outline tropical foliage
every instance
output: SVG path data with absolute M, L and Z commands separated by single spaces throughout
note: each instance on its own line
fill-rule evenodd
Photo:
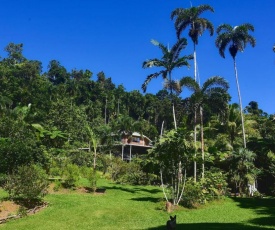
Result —
M 212 36 L 214 30 L 213 25 L 206 19 L 198 17 L 204 12 L 213 10 L 211 6 L 204 5 L 187 9 L 177 9 L 172 12 L 178 40 L 170 48 L 152 39 L 152 43 L 162 51 L 162 57 L 143 61 L 143 68 L 158 67 L 159 71 L 149 74 L 142 85 L 143 94 L 136 90 L 128 92 L 122 85 L 115 85 L 109 77 L 102 71 L 95 75 L 89 70 L 67 70 L 58 60 L 50 60 L 45 73 L 39 60 L 30 60 L 23 55 L 23 44 L 9 43 L 5 49 L 6 53 L 0 62 L 0 183 L 5 186 L 11 197 L 42 198 L 47 185 L 44 179 L 54 179 L 68 187 L 77 187 L 82 176 L 90 180 L 90 186 L 95 192 L 97 184 L 97 171 L 101 171 L 105 175 L 118 183 L 141 184 L 161 184 L 165 198 L 175 205 L 181 204 L 183 196 L 187 206 L 195 206 L 220 197 L 230 191 L 243 195 L 247 194 L 247 184 L 257 184 L 258 191 L 268 194 L 275 194 L 275 127 L 274 116 L 266 113 L 260 109 L 257 102 L 251 101 L 243 110 L 241 101 L 236 64 L 236 53 L 244 50 L 247 44 L 255 45 L 255 40 L 248 32 L 255 30 L 251 24 L 245 24 L 235 27 L 225 24 L 218 26 L 216 44 L 221 56 L 225 58 L 225 51 L 227 47 L 234 61 L 235 74 L 240 101 L 239 105 L 230 103 L 229 84 L 223 77 L 217 76 L 209 78 L 200 86 L 199 82 L 190 77 L 183 77 L 178 81 L 172 77 L 173 70 L 182 67 L 189 67 L 189 61 L 193 59 L 193 55 L 181 55 L 187 45 L 187 39 L 179 37 L 185 28 L 190 27 L 189 34 L 194 45 L 194 56 L 198 38 L 207 29 Z M 146 148 L 150 151 L 138 152 L 127 163 L 122 154 L 122 138 L 126 136 L 132 138 L 134 132 L 139 132 L 141 139 L 145 136 L 152 141 Z M 160 77 L 165 81 L 164 87 L 154 95 L 145 92 L 151 80 Z M 188 88 L 190 94 L 184 99 L 181 94 L 183 88 Z M 198 180 L 194 180 L 197 170 L 193 162 L 200 163 Z M 197 139 L 196 130 L 200 130 L 200 135 Z M 201 149 L 201 156 L 195 153 Z

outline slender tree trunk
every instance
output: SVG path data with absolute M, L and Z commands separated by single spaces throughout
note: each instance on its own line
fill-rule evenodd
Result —
M 195 151 L 194 156 L 196 159 L 197 151 L 197 147 L 196 143 L 197 141 L 197 137 L 196 122 L 197 117 L 196 114 L 196 109 L 195 107 L 194 122 L 194 143 Z M 196 182 L 197 178 L 197 163 L 195 159 L 194 164 L 194 182 Z
M 177 130 L 177 126 L 175 112 L 173 97 L 172 97 L 173 95 L 172 88 L 171 84 L 170 87 L 170 95 L 172 103 L 172 107 L 173 117 L 174 122 L 175 130 Z M 170 85 L 172 80 L 171 72 L 170 70 L 168 74 L 169 74 L 169 83 Z
M 94 148 L 94 158 L 93 165 L 94 171 L 96 168 L 96 161 L 97 155 L 96 148 Z
M 164 197 L 165 195 L 166 202 L 170 202 L 169 201 L 166 194 L 164 187 L 163 181 L 162 170 L 160 170 L 161 184 L 161 186 L 163 191 Z
M 244 148 L 246 148 L 246 140 L 245 133 L 244 120 L 243 111 L 242 104 L 241 95 L 240 88 L 239 84 L 237 71 L 236 62 L 235 58 L 233 58 L 234 62 L 234 68 L 236 80 L 237 90 L 238 92 L 239 102 L 241 117 L 242 126 L 243 140 Z
M 105 105 L 105 126 L 107 123 L 107 98 L 106 96 Z
M 197 83 L 197 67 L 196 52 L 196 46 L 194 42 L 194 50 L 193 54 L 194 58 L 194 79 Z
M 196 122 L 197 116 L 196 112 L 196 108 L 195 107 L 194 122 L 194 139 L 195 153 L 194 155 L 196 159 L 197 145 L 196 147 L 197 137 Z M 197 81 L 197 69 L 196 52 L 196 46 L 194 42 L 194 55 L 193 53 L 194 59 L 194 80 Z M 194 179 L 195 183 L 197 179 L 197 163 L 198 162 L 194 161 Z
M 163 120 L 161 128 L 161 132 L 160 136 L 164 135 L 163 134 L 164 122 Z
M 201 106 L 200 107 L 200 121 L 201 137 L 201 145 L 202 161 L 202 178 L 204 178 L 205 171 L 204 158 L 205 160 L 204 145 L 204 138 L 203 123 L 203 110 Z
M 172 107 L 173 111 L 173 116 L 174 122 L 175 130 L 177 130 L 177 126 L 175 114 L 174 101 L 173 104 L 173 109 Z

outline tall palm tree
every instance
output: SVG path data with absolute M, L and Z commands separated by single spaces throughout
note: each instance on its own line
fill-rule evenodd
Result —
M 171 12 L 171 19 L 174 20 L 175 18 L 174 26 L 175 24 L 176 33 L 178 38 L 179 38 L 181 33 L 188 27 L 190 26 L 189 32 L 188 34 L 191 39 L 193 42 L 194 49 L 193 53 L 194 59 L 194 78 L 196 82 L 197 80 L 197 66 L 196 49 L 196 45 L 198 45 L 198 37 L 202 35 L 205 30 L 209 31 L 211 36 L 212 36 L 214 32 L 214 28 L 211 22 L 208 20 L 204 18 L 200 18 L 200 16 L 203 12 L 207 11 L 214 12 L 214 9 L 209 5 L 201 5 L 197 7 L 186 8 L 188 9 L 180 8 L 178 8 Z M 197 138 L 197 134 L 196 126 L 194 126 L 194 140 L 196 146 Z M 196 172 L 197 168 L 196 161 L 194 163 L 194 179 L 196 182 Z M 195 112 L 194 117 L 195 115 L 194 120 L 196 120 L 197 115 Z M 195 152 L 195 158 L 196 156 L 196 150 Z
M 142 86 L 143 91 L 146 92 L 149 82 L 154 78 L 156 78 L 160 76 L 166 81 L 168 81 L 170 87 L 169 88 L 171 96 L 172 96 L 173 90 L 175 90 L 176 89 L 172 87 L 175 85 L 172 80 L 172 72 L 175 68 L 179 68 L 183 66 L 187 66 L 188 67 L 190 66 L 188 62 L 188 60 L 194 59 L 192 55 L 189 55 L 181 57 L 180 56 L 181 51 L 185 48 L 187 44 L 187 40 L 184 38 L 182 38 L 177 41 L 175 45 L 173 45 L 171 49 L 170 49 L 166 46 L 154 40 L 150 41 L 153 42 L 151 43 L 157 46 L 161 49 L 163 55 L 160 60 L 156 58 L 147 60 L 143 62 L 143 68 L 160 67 L 164 69 L 160 71 L 149 75 L 148 75 Z M 175 129 L 177 128 L 176 123 L 174 108 L 174 102 L 173 105 L 173 113 Z
M 202 164 L 202 177 L 204 177 L 204 160 L 205 156 L 204 151 L 204 143 L 203 120 L 203 107 L 209 104 L 214 107 L 218 105 L 224 105 L 226 108 L 228 100 L 225 104 L 223 101 L 226 97 L 222 95 L 226 94 L 229 87 L 229 84 L 222 77 L 216 76 L 207 79 L 201 87 L 193 78 L 189 77 L 185 77 L 180 80 L 180 85 L 187 88 L 193 92 L 189 99 L 195 114 L 199 109 L 200 119 L 201 142 Z
M 243 52 L 246 46 L 249 42 L 253 48 L 256 44 L 256 41 L 254 37 L 252 37 L 249 33 L 249 31 L 254 31 L 254 26 L 248 23 L 246 23 L 239 26 L 232 27 L 231 25 L 227 24 L 223 24 L 218 27 L 217 30 L 218 37 L 216 39 L 215 43 L 217 47 L 219 50 L 220 55 L 224 58 L 225 58 L 225 54 L 224 53 L 226 48 L 229 47 L 229 51 L 233 59 L 236 82 L 239 100 L 240 109 L 242 124 L 243 140 L 244 148 L 246 148 L 246 143 L 244 123 L 244 119 L 242 105 L 241 95 L 238 77 L 236 63 L 236 56 L 238 52 L 239 51 Z
M 193 7 L 186 9 L 182 8 L 178 8 L 171 12 L 171 19 L 174 20 L 175 18 L 175 26 L 177 37 L 179 38 L 181 33 L 189 26 L 190 26 L 189 32 L 188 34 L 191 39 L 192 39 L 194 47 L 194 77 L 197 82 L 197 70 L 196 49 L 196 45 L 198 45 L 198 40 L 199 36 L 201 36 L 205 30 L 209 31 L 211 36 L 212 36 L 214 32 L 214 28 L 212 23 L 208 20 L 204 18 L 199 17 L 203 12 L 207 11 L 214 12 L 214 9 L 209 5 L 201 5 L 197 7 Z

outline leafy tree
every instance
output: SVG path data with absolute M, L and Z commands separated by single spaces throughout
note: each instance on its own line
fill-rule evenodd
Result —
M 66 68 L 61 65 L 59 61 L 55 60 L 51 60 L 49 63 L 48 68 L 48 72 L 46 74 L 50 81 L 55 85 L 56 85 L 67 82 L 69 78 L 69 74 L 67 72 Z
M 241 194 L 246 191 L 246 186 L 247 188 L 248 183 L 251 184 L 255 183 L 256 178 L 258 173 L 259 173 L 258 169 L 255 167 L 254 163 L 256 155 L 255 153 L 249 150 L 244 148 L 241 148 L 237 151 L 233 152 L 230 159 L 231 163 L 230 164 L 231 168 L 230 169 L 230 174 L 231 180 L 233 183 L 234 181 L 236 192 L 238 188 L 240 194 Z
M 240 110 L 242 122 L 243 141 L 244 147 L 245 149 L 246 147 L 246 142 L 244 122 L 244 118 L 242 104 L 241 95 L 238 77 L 236 63 L 236 56 L 238 52 L 239 51 L 243 52 L 245 48 L 247 43 L 250 43 L 253 48 L 256 44 L 256 41 L 254 37 L 249 34 L 249 31 L 254 31 L 254 29 L 253 25 L 252 25 L 248 23 L 233 27 L 231 25 L 227 24 L 223 24 L 218 27 L 217 30 L 218 37 L 216 39 L 215 43 L 217 47 L 219 50 L 220 55 L 224 58 L 225 58 L 225 54 L 224 53 L 226 48 L 229 47 L 229 52 L 233 59 L 237 88 L 239 100 Z
M 23 51 L 23 44 L 21 43 L 17 44 L 13 43 L 9 43 L 5 48 L 5 50 L 8 54 L 8 56 L 4 61 L 11 65 L 18 64 L 26 60 L 22 53 Z
M 168 202 L 168 199 L 163 184 L 165 182 L 171 190 L 171 198 L 174 205 L 177 205 L 181 199 L 183 193 L 186 175 L 186 172 L 190 166 L 190 163 L 192 159 L 193 151 L 193 145 L 190 139 L 190 133 L 185 130 L 181 129 L 176 129 L 164 134 L 157 142 L 149 152 L 149 153 L 156 161 L 160 168 L 160 174 L 163 179 L 162 183 L 163 190 L 165 197 Z M 184 169 L 184 175 L 182 174 Z
M 143 91 L 146 92 L 147 86 L 152 79 L 157 77 L 162 76 L 163 79 L 169 82 L 169 85 L 170 95 L 172 95 L 173 90 L 179 90 L 179 87 L 178 89 L 174 87 L 176 82 L 172 80 L 172 71 L 177 68 L 179 68 L 185 66 L 189 67 L 188 59 L 190 61 L 193 57 L 189 55 L 190 56 L 186 56 L 180 57 L 180 55 L 181 51 L 186 47 L 187 43 L 186 38 L 182 38 L 177 41 L 175 45 L 173 45 L 171 49 L 170 49 L 162 44 L 152 39 L 152 43 L 160 48 L 162 52 L 163 56 L 159 59 L 155 58 L 156 59 L 150 59 L 144 62 L 143 63 L 143 68 L 160 67 L 164 69 L 160 71 L 149 75 L 148 75 L 142 86 Z M 173 105 L 173 113 L 175 129 L 177 128 L 175 115 L 174 110 L 174 102 Z
M 129 116 L 130 116 L 136 120 L 137 120 L 143 117 L 144 116 L 145 108 L 145 99 L 143 95 L 137 90 L 134 90 L 128 93 L 128 97 L 127 104 L 129 112 Z
M 5 173 L 10 173 L 18 167 L 22 165 L 27 164 L 31 162 L 44 164 L 47 159 L 36 141 L 35 135 L 30 125 L 31 121 L 31 117 L 30 106 L 18 106 L 13 109 L 9 109 L 5 111 L 2 115 L 0 122 L 0 159 L 1 157 L 0 166 L 0 172 Z

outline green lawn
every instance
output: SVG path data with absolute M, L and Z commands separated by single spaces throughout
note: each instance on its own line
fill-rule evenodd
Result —
M 104 229 L 108 230 L 123 229 L 164 229 L 170 215 L 160 209 L 161 205 L 159 201 L 162 197 L 161 188 L 150 186 L 124 186 L 102 180 L 99 183 L 107 189 L 105 195 L 79 194 L 72 192 L 65 194 L 53 194 L 49 195 L 45 198 L 49 203 L 49 207 L 34 215 L 0 225 L 0 229 L 23 230 L 69 230 Z M 238 198 L 234 199 L 228 198 L 221 202 L 207 205 L 206 207 L 195 210 L 180 209 L 174 212 L 177 216 L 177 229 L 195 229 L 199 230 L 212 229 L 275 229 L 275 199 L 250 199 Z M 6 196 L 4 192 L 0 192 L 0 197 Z

